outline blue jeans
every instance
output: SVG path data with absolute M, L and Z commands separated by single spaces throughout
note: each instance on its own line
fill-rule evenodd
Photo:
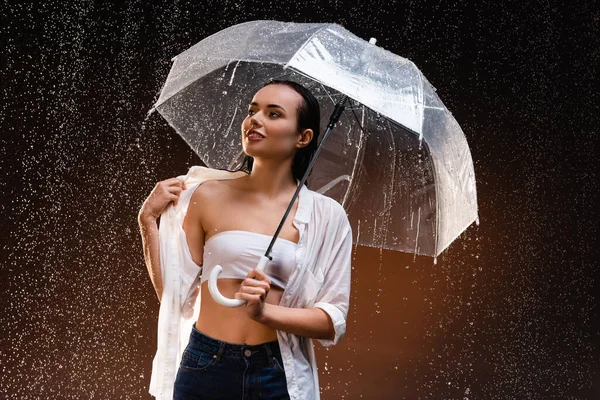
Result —
M 188 344 L 183 352 L 181 361 L 174 384 L 174 400 L 229 399 L 289 399 L 286 378 L 279 346 L 277 340 L 257 345 L 234 344 L 217 340 L 206 335 L 197 330 L 194 323 Z

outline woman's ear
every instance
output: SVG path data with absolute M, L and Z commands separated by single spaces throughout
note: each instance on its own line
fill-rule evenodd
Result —
M 305 130 L 301 132 L 299 139 L 296 146 L 301 148 L 306 146 L 310 143 L 312 139 L 314 134 L 312 130 L 313 129 L 305 129 Z

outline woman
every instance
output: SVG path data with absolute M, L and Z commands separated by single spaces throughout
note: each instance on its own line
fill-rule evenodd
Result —
M 253 269 L 260 256 L 265 252 L 317 146 L 320 119 L 318 102 L 309 91 L 297 83 L 286 81 L 269 81 L 255 94 L 242 125 L 242 142 L 247 172 L 216 179 L 204 179 L 190 187 L 178 177 L 159 182 L 142 206 L 139 216 L 146 262 L 154 286 L 160 301 L 163 289 L 159 250 L 157 220 L 171 201 L 174 207 L 187 208 L 183 228 L 189 261 L 200 270 L 200 309 L 179 364 L 173 390 L 173 399 L 259 398 L 270 399 L 319 399 L 318 377 L 311 337 L 327 346 L 335 345 L 344 336 L 349 299 L 352 233 L 345 212 L 337 202 L 303 186 L 273 248 L 272 259 L 263 272 Z M 246 300 L 244 307 L 227 308 L 215 303 L 208 290 L 207 276 L 216 263 L 224 268 L 218 283 L 219 290 L 227 297 Z

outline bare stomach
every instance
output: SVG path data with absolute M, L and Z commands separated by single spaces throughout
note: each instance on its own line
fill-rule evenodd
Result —
M 265 325 L 253 320 L 247 315 L 245 305 L 235 308 L 229 308 L 216 303 L 210 294 L 208 287 L 208 282 L 203 282 L 201 290 L 201 303 L 199 316 L 196 325 L 196 329 L 209 336 L 219 340 L 231 343 L 252 345 L 277 340 L 277 331 Z M 238 291 L 242 280 L 225 278 L 217 281 L 218 288 L 225 297 L 232 298 Z M 276 286 L 271 287 L 264 302 L 278 306 L 284 290 Z

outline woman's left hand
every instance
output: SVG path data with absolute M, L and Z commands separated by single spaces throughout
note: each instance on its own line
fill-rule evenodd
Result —
M 239 290 L 235 295 L 235 299 L 246 300 L 246 309 L 248 316 L 254 320 L 259 320 L 262 316 L 266 297 L 270 289 L 271 282 L 267 275 L 262 271 L 255 269 L 248 273 L 247 277 L 242 283 Z

